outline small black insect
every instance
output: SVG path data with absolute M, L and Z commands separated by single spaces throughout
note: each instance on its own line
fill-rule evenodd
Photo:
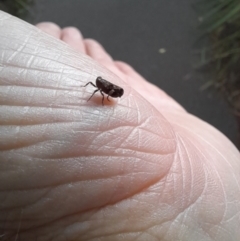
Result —
M 109 102 L 109 96 L 110 96 L 114 98 L 120 97 L 124 94 L 124 90 L 120 87 L 116 85 L 115 85 L 99 76 L 99 77 L 96 78 L 96 85 L 95 85 L 91 82 L 89 82 L 85 85 L 81 87 L 85 87 L 89 84 L 97 88 L 93 93 L 88 100 L 88 102 L 97 91 L 101 91 L 100 92 L 103 97 L 102 98 L 102 105 L 105 105 L 103 104 L 104 98 L 104 93 L 108 95 L 107 98 Z

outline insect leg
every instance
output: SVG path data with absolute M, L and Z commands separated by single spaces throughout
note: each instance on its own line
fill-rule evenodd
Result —
M 96 89 L 87 101 L 89 101 L 96 92 L 100 90 L 98 89 Z
M 111 101 L 109 100 L 109 96 L 108 94 L 107 99 L 110 103 Z
M 103 96 L 102 101 L 102 105 L 104 105 L 103 100 L 104 102 L 104 95 L 100 89 L 101 96 L 102 95 Z
M 80 87 L 85 87 L 89 84 L 90 84 L 95 87 L 97 88 L 98 87 L 91 82 L 89 82 L 85 85 Z

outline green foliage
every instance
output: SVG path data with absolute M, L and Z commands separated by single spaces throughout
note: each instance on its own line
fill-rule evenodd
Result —
M 0 10 L 2 10 L 20 18 L 24 18 L 27 12 L 28 13 L 29 11 L 29 5 L 33 3 L 33 0 L 0 0 Z
M 224 93 L 227 99 L 236 113 L 240 113 L 240 39 L 240 0 L 201 0 L 193 7 L 199 12 L 201 22 L 199 26 L 202 36 L 208 37 L 208 44 L 196 53 L 199 55 L 200 64 L 197 67 L 201 69 L 206 68 L 213 70 L 213 80 L 206 85 L 213 85 Z

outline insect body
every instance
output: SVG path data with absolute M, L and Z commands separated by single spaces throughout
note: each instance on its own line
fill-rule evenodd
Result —
M 88 100 L 88 102 L 97 91 L 101 91 L 100 92 L 103 97 L 102 98 L 102 105 L 105 105 L 103 104 L 104 98 L 104 93 L 108 95 L 107 98 L 109 102 L 109 96 L 110 96 L 114 98 L 120 97 L 124 94 L 124 90 L 120 87 L 111 83 L 108 81 L 99 76 L 99 77 L 96 78 L 96 85 L 91 82 L 89 82 L 85 85 L 81 87 L 85 87 L 89 84 L 97 88 L 93 93 Z

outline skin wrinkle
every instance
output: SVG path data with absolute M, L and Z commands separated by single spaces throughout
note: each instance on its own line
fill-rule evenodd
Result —
M 139 153 L 145 152 L 154 154 L 158 154 L 157 152 L 153 152 L 149 150 L 139 151 L 139 148 L 135 150 L 133 150 Z M 108 138 L 110 139 L 109 142 L 101 144 L 103 145 L 101 146 L 106 145 L 109 143 L 111 143 L 111 139 L 114 139 L 116 138 Z M 105 132 L 101 132 L 99 136 L 98 137 L 102 139 L 101 136 L 106 134 Z M 119 145 L 121 146 L 118 145 L 118 149 L 121 149 L 121 148 L 123 144 Z M 126 136 L 122 136 L 124 137 L 121 139 L 126 139 L 126 141 L 128 140 Z M 165 154 L 162 150 L 161 153 L 162 155 L 166 154 L 166 152 Z M 98 148 L 94 148 L 96 151 L 100 149 Z M 126 150 L 126 148 L 122 148 L 125 150 Z M 134 149 L 128 148 L 131 150 L 132 150 Z M 117 133 L 116 136 L 117 137 L 118 137 Z M 127 134 L 128 136 L 131 134 Z M 95 146 L 94 144 L 93 146 Z M 168 152 L 167 154 L 169 154 Z M 122 127 L 121 128 L 122 130 Z
M 34 99 L 35 94 L 36 92 L 36 88 L 32 88 L 29 90 L 28 101 L 29 102 L 31 103 Z
M 68 186 L 68 184 L 55 183 L 56 187 L 53 189 L 49 189 L 54 185 L 52 185 L 44 189 L 48 189 L 47 188 L 50 190 L 46 190 L 45 194 L 47 193 L 49 197 L 54 196 L 57 191 L 63 189 L 64 191 L 64 186 Z M 25 209 L 25 212 L 27 216 L 31 215 L 31 209 L 35 210 L 34 209 L 34 206 L 38 205 L 39 202 L 40 204 L 40 209 L 43 204 L 42 201 L 42 199 L 39 199 L 37 202 L 33 203 Z M 60 218 L 64 217 L 64 215 L 62 213 L 61 216 L 57 217 L 54 214 L 54 217 L 52 217 L 52 221 L 51 222 Z M 80 182 L 89 182 L 89 180 L 86 181 L 82 180 L 80 181 L 76 181 L 75 184 L 79 183 Z M 97 181 L 102 179 L 96 179 L 93 181 Z M 47 200 L 51 202 L 51 201 L 48 197 Z M 25 218 L 25 220 L 29 220 L 28 218 Z M 35 189 L 30 189 L 30 191 L 34 190 Z M 31 218 L 31 221 L 35 219 Z M 52 195 L 48 194 L 51 193 L 52 193 Z M 90 207 L 91 209 L 94 207 Z M 83 211 L 79 211 L 77 212 L 81 212 Z M 33 217 L 36 215 L 32 215 Z M 70 214 L 73 215 L 73 214 L 74 213 Z M 38 217 L 37 220 L 39 219 Z M 96 205 L 98 205 L 97 203 Z M 29 211 L 27 211 L 28 209 Z M 28 214 L 26 213 L 28 212 Z
M 43 197 L 47 196 L 48 193 L 50 193 L 50 188 L 53 186 L 48 186 L 50 187 L 38 188 L 34 189 L 18 190 L 8 190 L 3 192 L 17 192 L 19 193 L 28 191 L 32 192 L 36 192 L 38 195 L 35 196 L 38 196 L 33 199 L 35 200 L 29 200 L 26 204 L 26 199 L 24 199 L 25 204 L 17 205 L 13 206 L 11 203 L 12 206 L 10 207 L 6 207 L 5 205 L 4 210 L 5 212 L 10 211 L 8 210 L 14 211 L 14 209 L 19 209 L 19 208 L 23 209 L 27 207 L 31 204 L 31 205 L 36 203 L 40 200 L 44 198 Z M 42 193 L 40 194 L 39 195 L 37 192 L 41 191 Z M 5 202 L 1 200 L 2 204 L 3 203 Z M 0 209 L 1 213 L 2 211 L 2 209 Z M 33 219 L 28 219 L 31 220 L 35 220 Z M 18 220 L 17 220 L 15 221 L 20 221 Z M 37 200 L 38 198 L 39 200 Z M 3 219 L 2 221 L 4 221 Z M 12 219 L 11 221 L 13 221 Z
M 59 143 L 60 141 L 56 139 L 49 139 L 47 140 L 41 141 L 37 141 L 35 142 L 31 141 L 31 142 L 16 146 L 12 146 L 8 148 L 3 149 L 3 148 L 0 149 L 3 153 L 8 151 L 12 151 L 13 149 L 16 150 L 21 151 L 25 151 L 24 148 L 27 148 L 32 147 L 38 145 L 39 145 L 53 141 L 55 141 Z M 16 141 L 18 141 L 17 139 Z M 70 142 L 69 143 L 70 145 Z M 24 150 L 21 150 L 22 149 Z
M 26 105 L 29 105 L 29 107 L 46 107 L 45 101 L 43 104 L 39 103 L 38 95 L 36 95 L 34 102 L 32 101 L 31 103 L 29 99 L 22 101 L 20 100 L 24 100 L 22 98 L 26 96 L 27 92 L 28 91 L 24 89 L 24 91 L 19 91 L 18 96 L 19 94 L 18 99 L 16 98 L 15 97 L 14 101 L 10 98 L 12 97 L 8 97 L 8 93 L 6 93 L 6 91 L 10 91 L 9 88 L 6 88 L 7 90 L 4 91 L 5 88 L 3 88 L 3 92 L 0 94 L 2 95 L 4 94 L 5 99 L 2 99 L 2 101 L 3 105 L 20 106 L 26 107 Z M 61 94 L 63 93 L 59 93 L 59 96 L 58 96 L 54 99 L 51 91 L 47 92 L 48 91 L 40 91 L 42 92 L 37 94 L 43 94 L 44 92 L 44 97 L 47 98 L 52 98 L 48 101 L 50 102 L 46 105 L 52 108 L 57 107 L 58 109 L 61 104 L 62 104 L 63 107 L 78 107 L 82 105 L 76 103 L 76 104 L 71 103 L 70 97 L 66 100 L 70 102 L 65 104 L 64 103 L 59 104 L 55 103 L 54 102 L 61 97 L 62 98 L 67 93 Z M 21 106 L 19 103 L 19 102 L 23 104 Z
M 151 130 L 149 130 L 146 128 L 141 127 L 143 126 L 139 126 L 139 129 L 143 130 L 152 134 L 152 135 L 156 135 L 156 136 L 158 135 Z M 168 140 L 173 140 L 173 142 L 176 138 L 175 139 L 175 135 L 172 137 L 168 138 L 165 136 L 161 139 Z M 146 122 L 146 120 L 144 120 L 142 121 Z M 173 130 L 171 134 L 174 133 Z M 150 117 L 148 118 L 153 118 L 151 117 Z M 161 129 L 162 133 L 163 133 L 163 132 Z
M 141 156 L 139 155 L 145 154 L 145 152 L 137 151 L 134 150 L 129 148 L 128 149 L 124 148 L 119 148 L 120 151 L 121 149 L 121 153 L 115 152 L 116 153 L 112 154 L 112 157 L 122 157 L 120 156 L 127 157 L 135 157 L 136 159 L 137 155 Z M 76 154 L 74 155 L 70 153 L 69 152 L 67 156 L 70 158 L 74 158 L 78 157 L 79 154 Z M 100 152 L 98 153 L 97 153 L 96 157 L 108 157 L 108 155 L 104 155 Z M 50 158 L 51 160 L 55 160 L 59 159 L 59 156 L 57 155 L 55 156 L 51 156 Z M 130 155 L 129 153 L 126 153 L 126 151 L 134 152 L 134 155 Z M 152 155 L 159 156 L 159 154 L 157 153 L 152 153 Z M 82 153 L 83 156 L 88 157 L 88 154 Z M 164 155 L 167 156 L 172 153 L 168 153 Z M 38 158 L 37 156 L 33 156 L 33 158 Z M 92 149 L 96 146 L 93 145 L 91 149 Z M 64 156 L 63 159 L 64 159 L 68 158 Z M 44 157 L 43 157 L 41 158 L 48 159 Z M 153 157 L 152 157 L 153 159 L 155 158 Z M 79 144 L 78 146 L 80 146 Z M 111 148 L 113 148 L 112 146 Z M 19 152 L 18 154 L 20 154 Z M 31 155 L 33 155 L 32 153 Z
M 97 235 L 97 233 L 95 236 L 91 235 L 91 239 L 88 238 L 82 235 L 86 234 L 86 230 L 84 233 L 81 233 L 81 237 L 79 236 L 77 237 L 81 238 L 82 241 L 85 240 L 92 240 L 93 238 L 97 238 L 99 239 Z M 88 233 L 89 231 L 92 235 L 93 233 L 94 232 L 95 232 L 99 230 L 101 231 L 102 227 L 97 228 L 99 229 L 93 228 L 89 228 Z M 117 232 L 113 232 L 112 230 L 111 234 L 107 235 L 107 234 L 101 237 L 103 238 L 107 237 L 111 237 L 113 233 L 114 235 L 115 233 L 117 234 L 120 232 L 115 231 Z M 90 221 L 93 221 L 91 220 L 89 221 L 85 221 L 81 223 L 90 223 Z M 123 234 L 125 233 L 129 233 L 127 232 L 122 232 Z M 101 223 L 101 220 L 100 218 L 99 223 Z M 102 220 L 105 221 L 104 218 Z
M 131 134 L 136 134 L 132 132 L 136 132 L 135 128 L 134 130 L 133 128 L 129 134 L 127 134 L 129 135 L 124 138 L 125 140 L 126 141 L 122 143 L 119 147 L 121 148 L 125 145 L 127 145 L 125 144 L 130 142 L 129 139 Z M 147 149 L 146 147 L 146 151 L 145 149 L 143 152 L 147 152 L 148 147 Z M 140 149 L 138 145 L 138 151 Z M 154 154 L 156 154 L 155 152 Z M 150 153 L 150 150 L 149 151 Z M 151 152 L 152 154 L 152 151 Z
M 33 191 L 41 189 L 48 189 L 52 187 L 66 186 L 70 185 L 67 183 L 67 184 L 65 183 L 69 180 L 65 180 L 61 182 L 55 182 L 50 185 L 46 185 L 37 187 L 31 187 L 22 189 L 21 190 L 19 186 L 18 189 L 11 189 L 5 190 L 1 189 L 1 191 L 8 192 L 14 191 L 21 192 L 29 191 Z M 115 174 L 111 176 L 106 176 L 106 179 L 103 177 L 95 177 L 91 176 L 91 178 L 87 179 L 83 179 L 83 178 L 77 181 L 74 181 L 74 183 L 78 183 L 86 181 L 95 181 L 104 180 L 110 179 L 117 178 L 131 174 L 129 170 L 129 174 L 128 172 L 121 175 L 117 175 Z M 139 174 L 144 173 L 139 171 L 139 172 L 136 173 Z M 114 156 L 112 157 L 116 157 L 118 156 Z M 104 157 L 103 155 L 102 157 Z
M 190 201 L 193 196 L 192 190 L 194 189 L 193 184 L 193 166 L 190 161 L 190 155 L 186 146 L 181 138 L 181 136 L 178 136 L 178 139 L 181 143 L 184 148 L 184 149 L 187 154 L 186 163 L 189 163 L 190 168 L 189 166 L 189 168 L 191 173 L 190 178 L 191 179 L 190 184 L 191 184 L 190 191 L 189 200 L 190 198 Z M 184 179 L 186 175 L 185 176 L 182 168 L 182 170 L 183 176 L 182 174 L 183 179 Z M 182 159 L 183 161 L 182 157 L 180 162 L 181 164 L 183 163 Z M 183 181 L 184 185 L 186 182 Z
M 176 149 L 176 154 L 177 152 L 179 156 L 181 156 L 179 159 L 179 165 L 181 169 L 182 175 L 183 173 L 181 180 L 182 189 L 185 190 L 186 190 L 186 182 L 185 184 L 186 179 L 184 174 L 184 170 L 185 172 L 186 168 L 187 167 L 183 168 L 184 163 L 183 165 L 183 160 L 181 153 L 181 149 L 180 151 L 179 145 Z M 180 141 L 181 143 L 181 137 L 178 136 L 176 132 L 176 142 Z M 174 158 L 175 160 L 177 159 L 175 158 Z
M 24 141 L 28 138 L 31 137 L 33 138 L 29 140 L 27 140 L 27 143 L 29 142 L 30 143 L 33 145 L 37 143 L 40 143 L 46 141 L 47 136 L 45 137 L 45 133 L 41 133 L 42 139 L 44 140 L 40 141 L 42 140 L 37 141 L 39 142 L 33 143 L 33 141 L 35 138 L 36 137 L 32 135 L 30 136 L 29 137 L 29 132 L 25 133 L 21 133 L 20 132 L 21 136 L 17 138 L 13 144 L 14 145 L 16 145 L 15 142 L 19 142 L 19 140 Z M 30 127 L 34 127 L 36 126 L 32 126 L 27 126 L 25 127 L 21 127 L 22 131 L 24 129 L 29 129 Z M 19 147 L 17 149 L 18 149 L 22 147 L 22 144 L 23 146 L 24 147 L 26 145 L 30 146 L 27 144 L 23 144 L 24 143 L 19 143 Z M 42 126 L 42 127 L 49 128 L 49 125 L 45 124 L 43 125 Z M 16 149 L 12 146 L 9 147 L 5 150 L 10 149 L 14 149 L 12 148 Z M 15 135 L 19 133 L 19 130 L 17 133 L 14 129 L 13 131 L 14 134 L 15 132 Z M 39 138 L 39 134 L 38 137 L 36 134 L 37 138 Z M 32 128 L 33 130 L 37 128 Z M 35 127 L 38 127 L 39 127 L 39 125 L 37 126 Z M 8 130 L 11 128 L 7 128 Z M 1 144 L 4 145 L 4 143 Z M 2 147 L 1 150 L 3 150 Z M 56 139 L 51 139 L 54 140 Z M 2 127 L 1 129 L 3 129 Z M 12 127 L 11 129 L 13 129 Z M 17 128 L 13 128 L 15 129 Z M 45 140 L 43 139 L 45 138 Z
M 227 209 L 226 204 L 225 206 L 223 201 L 222 203 L 224 206 L 223 210 L 223 214 L 221 216 L 220 220 L 214 225 L 219 225 L 223 220 L 225 216 L 226 218 L 226 211 Z M 215 172 L 218 178 L 222 185 L 221 188 L 222 186 L 221 190 L 224 198 L 226 201 L 226 194 L 224 190 L 224 186 L 221 180 L 217 171 Z M 212 221 L 211 224 L 212 225 L 213 225 Z M 207 186 L 207 181 L 206 184 Z
M 108 234 L 103 235 L 100 240 L 98 239 L 99 241 L 104 240 L 106 240 L 106 238 L 111 238 L 107 240 L 112 240 L 113 237 L 117 237 L 118 235 L 125 236 L 123 235 L 126 234 L 130 234 L 135 236 L 131 239 L 128 239 L 128 241 L 132 241 L 137 240 L 141 237 L 144 236 L 144 239 L 150 237 L 145 237 L 146 235 L 146 233 L 140 232 L 140 227 L 138 230 L 130 232 L 131 231 L 127 232 L 121 231 L 121 234 L 120 231 L 113 232 L 112 230 L 112 232 L 108 232 Z M 83 239 L 83 241 L 87 240 L 88 241 L 94 240 L 99 237 L 98 236 L 97 233 L 95 236 L 91 235 L 91 239 Z M 160 239 L 149 239 L 152 241 L 157 241 Z M 149 235 L 151 238 L 155 236 L 149 234 Z M 120 240 L 125 240 L 124 236 L 123 238 L 123 239 Z
M 139 228 L 135 229 L 137 228 L 134 229 L 135 232 L 139 230 L 141 229 Z M 122 233 L 126 233 L 126 229 L 125 231 L 120 232 Z M 96 229 L 93 230 L 96 232 Z M 144 226 L 145 230 L 147 229 L 145 228 Z
M 26 41 L 22 43 L 24 44 L 20 45 L 19 43 L 18 48 L 16 51 L 12 51 L 12 52 L 9 57 L 9 58 L 6 59 L 6 61 L 7 63 L 12 61 L 18 54 L 19 53 L 21 53 L 24 48 L 25 48 L 29 41 L 28 40 L 30 39 L 31 33 L 28 37 L 27 34 L 25 37 L 27 38 L 23 40 Z M 30 56 L 30 60 L 32 57 L 33 56 Z
M 172 176 L 171 180 L 172 179 L 173 184 L 172 184 L 174 191 L 174 193 L 177 193 L 178 189 L 176 185 L 177 181 L 176 183 L 176 178 L 178 181 L 178 177 L 175 176 L 178 176 L 178 173 L 173 172 Z M 181 168 L 180 165 L 176 168 L 180 169 Z M 174 164 L 171 166 L 174 167 Z M 178 171 L 180 172 L 183 170 Z M 180 160 L 182 159 L 181 157 Z M 182 178 L 181 179 L 182 181 Z
M 201 198 L 202 193 L 200 193 L 196 196 L 198 196 L 198 198 L 194 200 L 193 201 L 193 196 L 192 194 L 189 196 L 190 198 L 188 202 L 191 201 L 191 205 L 189 206 L 192 206 L 197 201 L 200 196 Z M 184 146 L 184 150 L 187 151 L 186 147 L 180 136 L 178 136 L 178 140 L 180 141 L 179 143 Z M 191 185 L 190 192 L 191 194 L 193 189 L 193 187 L 192 189 L 193 185 Z M 190 207 L 188 206 L 186 206 L 186 204 L 183 205 L 186 209 Z M 177 191 L 175 188 L 174 193 L 177 193 Z M 180 160 L 183 160 L 183 157 L 180 157 Z M 183 177 L 185 176 L 183 171 L 182 175 Z M 182 150 L 182 148 L 178 148 L 178 150 Z M 177 187 L 176 186 L 174 183 L 173 187 Z M 182 156 L 179 151 L 178 153 Z M 180 168 L 180 165 L 177 167 Z M 185 210 L 180 211 L 182 212 Z M 176 184 L 176 181 L 174 181 L 175 182 Z
M 218 151 L 218 149 L 214 148 L 211 143 L 206 140 L 208 139 L 203 139 L 199 133 L 200 132 L 194 132 L 192 128 L 191 127 L 187 128 L 187 127 L 183 125 L 178 122 L 175 122 L 173 126 L 174 128 L 174 126 L 178 126 L 185 130 L 187 130 L 187 131 L 195 136 L 196 136 L 202 140 L 202 141 L 207 143 L 208 145 L 212 146 L 212 147 L 214 150 Z M 220 153 L 223 157 L 224 156 L 223 154 L 219 152 L 219 155 Z M 212 128 L 214 127 L 210 126 L 208 127 Z M 231 166 L 230 163 L 229 166 Z M 176 129 L 175 132 L 177 131 Z M 236 152 L 235 154 L 237 154 Z
M 62 187 L 69 186 L 69 184 L 61 183 L 55 183 L 49 186 L 43 187 L 41 187 L 41 189 L 43 192 L 42 188 L 43 189 L 47 189 L 41 196 L 41 198 L 43 198 L 48 195 L 51 191 L 50 188 L 55 186 L 55 190 L 57 187 L 58 189 Z M 106 179 L 104 177 L 100 178 L 93 179 L 95 178 L 87 179 L 82 179 L 78 181 L 75 181 L 75 183 L 81 182 L 92 181 L 106 180 L 109 179 L 120 179 L 118 178 L 123 176 L 121 175 L 110 176 L 106 177 Z M 28 191 L 32 191 L 36 189 L 34 188 L 30 188 L 32 189 L 16 190 L 22 192 Z M 42 201 L 41 200 L 39 197 L 40 200 L 36 201 L 35 203 L 31 203 L 31 205 L 35 204 Z M 132 173 L 128 172 L 130 173 L 124 174 L 124 176 L 132 175 Z M 8 190 L 8 192 L 11 191 L 17 191 L 15 190 Z M 23 208 L 27 206 L 21 206 Z M 29 220 L 33 220 L 35 219 L 31 219 Z M 142 172 L 137 173 L 139 174 Z M 14 208 L 15 207 L 11 208 L 14 209 Z M 40 188 L 36 188 L 39 189 L 40 189 Z M 27 220 L 26 218 L 25 220 Z
M 204 188 L 202 192 L 203 193 L 200 193 L 199 197 L 202 197 L 199 199 L 203 199 L 201 198 L 205 196 L 203 194 L 207 189 L 207 185 L 208 183 L 206 179 Z M 197 199 L 196 199 L 194 203 L 196 204 L 199 198 Z M 221 219 L 222 220 L 225 215 L 224 216 L 224 212 Z M 192 145 L 194 145 L 195 148 L 198 149 L 194 144 L 193 142 Z M 222 190 L 225 196 L 224 190 L 223 187 Z M 190 207 L 194 204 L 190 205 L 190 206 L 186 208 L 189 209 L 189 207 Z M 205 229 L 204 231 L 206 233 L 207 233 Z M 218 223 L 214 224 L 217 225 Z M 182 144 L 184 144 L 183 141 Z M 219 221 L 220 224 L 221 221 Z M 205 159 L 206 161 L 206 156 Z M 186 150 L 186 147 L 185 148 Z M 216 173 L 217 175 L 217 172 Z M 206 178 L 206 175 L 205 176 Z
M 48 115 L 44 114 L 41 113 L 46 109 L 48 112 L 50 108 L 37 108 L 31 113 L 29 113 L 30 111 L 29 109 L 27 112 L 21 113 L 17 116 L 22 120 L 17 122 L 14 122 L 17 115 L 16 113 L 17 111 L 15 107 L 13 107 L 14 111 L 11 110 L 11 107 L 5 108 L 7 106 L 1 106 L 0 109 L 0 115 L 4 113 L 5 113 L 6 108 L 8 110 L 7 117 L 5 114 L 1 120 L 0 124 L 3 126 L 7 124 L 9 125 L 7 126 L 15 126 L 20 124 L 24 127 L 29 126 L 35 126 L 39 125 L 40 126 L 46 124 L 50 124 L 48 125 L 55 124 L 66 124 L 71 123 L 76 124 L 80 122 L 78 121 L 74 121 L 70 118 L 65 121 L 62 119 L 64 119 L 62 114 L 58 113 L 56 114 L 59 114 L 59 117 L 52 116 L 52 112 L 49 117 L 54 118 L 51 122 L 48 118 L 48 123 L 46 120 L 48 117 Z M 69 110 L 69 115 L 71 115 L 72 110 Z M 20 121 L 25 121 L 22 123 Z M 39 109 L 39 111 L 35 110 Z M 8 112 L 13 111 L 10 113 Z M 33 116 L 31 115 L 36 114 Z M 31 118 L 31 119 L 28 118 L 32 117 Z
M 204 139 L 197 133 L 192 131 L 192 129 L 188 128 L 187 128 L 183 126 L 178 123 L 177 125 L 184 129 L 189 130 L 187 131 L 193 134 L 199 138 L 204 142 L 208 144 L 212 148 L 220 154 L 220 155 L 228 165 L 231 169 L 232 167 L 229 162 L 225 159 L 223 154 L 217 149 L 209 142 L 205 139 Z M 236 181 L 235 183 L 238 185 L 239 191 L 240 189 L 240 185 L 237 180 L 236 176 L 235 175 L 233 176 Z
M 21 230 L 21 234 L 23 234 L 27 232 L 32 231 L 32 233 L 36 233 L 38 229 L 42 227 L 44 228 L 45 225 L 38 225 L 37 227 L 31 228 L 33 227 L 23 229 Z M 55 222 L 56 222 L 56 220 L 52 221 L 47 222 L 46 220 L 46 224 L 49 225 Z M 14 236 L 15 236 L 15 235 L 14 231 L 16 230 L 10 230 L 14 233 L 11 234 L 10 232 L 9 235 Z M 62 219 L 60 218 L 58 219 L 57 220 L 57 221 L 60 220 Z M 34 221 L 32 220 L 31 220 L 29 221 Z
M 102 180 L 99 178 L 97 179 L 90 179 L 93 180 Z M 67 184 L 60 184 L 60 185 L 64 186 L 65 185 L 69 185 Z M 116 203 L 112 203 L 110 204 L 110 202 L 108 205 L 112 205 Z M 59 184 L 56 184 L 58 185 L 57 188 L 58 190 L 59 188 Z M 118 176 L 114 176 L 114 178 L 118 178 Z M 81 182 L 86 180 L 80 180 L 82 181 L 78 181 Z M 34 205 L 32 205 L 28 208 L 32 208 L 30 207 Z M 110 176 L 109 179 L 112 179 Z M 31 221 L 34 219 L 30 219 Z M 50 189 L 49 192 L 51 192 Z M 39 203 L 41 201 L 40 199 Z M 89 181 L 88 179 L 87 181 Z M 132 177 L 132 174 L 131 175 Z M 145 188 L 144 187 L 144 189 L 145 189 Z M 31 188 L 31 190 L 32 190 L 32 189 Z M 36 201 L 36 203 L 37 203 L 37 202 Z M 61 218 L 62 218 L 62 217 L 61 216 Z M 26 218 L 25 217 L 25 219 L 26 219 Z
M 198 196 L 198 198 L 189 206 L 187 208 L 191 207 L 194 203 L 195 205 L 199 199 L 202 199 L 203 195 L 204 191 L 205 192 L 207 185 L 206 173 L 204 172 L 203 172 L 205 179 L 204 177 L 205 181 L 206 182 L 202 182 L 205 184 L 200 193 Z M 191 189 L 191 196 L 189 197 L 193 198 L 192 189 L 193 191 L 193 182 L 190 183 L 192 183 L 191 187 L 190 191 Z M 187 148 L 181 138 L 180 140 L 182 145 L 184 146 L 185 150 L 188 150 L 185 148 Z M 190 169 L 193 176 L 193 171 L 192 171 L 193 169 L 192 164 Z M 195 147 L 196 147 L 192 142 L 190 143 Z M 189 154 L 188 156 L 190 156 Z
M 45 161 L 42 161 L 42 158 L 41 161 L 42 162 L 48 161 L 55 161 L 53 162 L 63 160 L 65 160 L 63 161 L 68 160 L 66 158 L 62 159 L 56 159 L 52 158 L 50 159 L 43 159 Z M 106 158 L 104 157 L 110 158 L 109 156 L 101 155 L 96 155 L 98 156 L 93 156 L 93 158 L 96 157 L 101 158 L 99 157 L 103 157 Z M 125 156 L 125 160 L 127 158 L 131 158 L 136 157 L 128 154 L 129 155 Z M 134 159 L 139 160 L 141 160 L 146 161 L 143 159 L 140 158 L 142 157 L 137 157 Z M 113 155 L 112 154 L 111 159 L 115 157 L 119 157 L 119 155 Z M 91 157 L 86 156 L 85 159 L 89 159 L 91 160 Z M 73 157 L 69 158 L 69 159 L 73 160 L 71 159 L 76 157 Z M 149 162 L 154 164 L 156 163 L 154 162 Z M 139 156 L 143 156 L 141 155 L 143 154 L 139 155 Z M 21 155 L 20 152 L 19 155 Z M 36 157 L 35 159 L 37 160 Z M 86 161 L 88 160 L 84 160 Z
M 37 52 L 38 55 L 34 56 L 38 58 L 40 63 L 43 61 L 41 60 L 48 60 L 55 65 L 57 63 L 64 67 L 61 69 L 66 69 L 66 67 L 71 67 L 70 70 L 75 71 L 76 67 L 73 65 L 67 64 L 69 63 L 59 61 L 60 58 L 61 60 L 61 56 L 60 56 L 57 58 L 51 58 L 39 55 Z M 47 71 L 45 68 L 39 68 L 43 65 L 38 66 L 38 68 L 36 68 L 31 67 L 31 68 L 27 70 L 34 70 L 43 71 L 51 73 L 58 73 L 59 75 L 59 72 L 54 72 L 54 70 L 58 70 L 62 68 L 58 67 L 51 69 L 49 64 L 48 62 L 47 69 L 48 67 Z M 0 51 L 1 50 L 5 53 L 8 51 L 16 51 L 16 55 L 18 53 L 24 54 L 22 55 L 27 56 L 32 57 L 33 53 L 31 51 L 30 53 L 26 52 L 17 52 L 17 50 L 8 48 L 8 45 L 3 48 L 0 47 Z M 26 69 L 25 64 L 21 65 L 20 64 L 19 60 L 16 64 L 11 63 L 7 63 L 7 64 L 2 63 L 3 66 L 10 66 L 14 67 L 19 66 L 16 68 L 21 68 Z M 49 52 L 53 50 L 49 48 Z M 91 72 L 90 70 L 90 74 L 91 76 Z M 75 57 L 79 57 L 80 56 L 77 56 Z M 82 55 L 81 57 L 84 58 Z M 82 85 L 84 83 L 83 81 Z M 86 56 L 85 58 L 87 58 Z
M 68 87 L 70 86 L 65 86 L 57 87 L 57 88 L 56 90 L 56 86 L 48 86 L 44 85 L 46 86 L 40 85 L 42 86 L 32 84 L 30 87 L 29 87 L 27 82 L 25 85 L 22 81 L 20 85 L 19 82 L 14 83 L 15 82 L 12 82 L 8 84 L 7 83 L 5 84 L 1 84 L 1 86 L 9 86 L 13 84 L 14 84 L 14 86 L 18 87 L 30 88 L 41 89 L 51 90 L 58 91 L 69 91 L 69 93 L 73 93 L 74 92 L 78 93 L 82 93 L 82 91 L 78 90 L 75 88 L 65 88 L 63 87 Z M 2 80 L 4 80 L 3 78 Z M 19 83 L 17 84 L 15 83 Z M 89 91 L 88 93 L 90 93 Z
M 25 191 L 34 192 L 40 192 L 42 193 L 36 196 L 38 197 L 34 198 L 36 200 L 29 200 L 27 204 L 25 200 L 25 205 L 22 204 L 18 206 L 12 206 L 8 208 L 6 207 L 4 211 L 5 212 L 1 211 L 2 213 L 6 213 L 10 211 L 13 212 L 15 208 L 16 209 L 19 209 L 24 210 L 31 209 L 34 205 L 38 205 L 38 203 L 42 203 L 43 199 L 49 195 L 49 197 L 53 189 L 54 185 L 49 185 L 48 187 L 40 188 L 35 188 L 23 190 L 11 190 L 11 192 L 27 192 Z M 12 219 L 8 220 L 8 222 L 17 222 L 19 221 L 17 217 L 13 217 Z M 26 221 L 31 221 L 35 220 L 34 216 L 31 218 L 25 218 Z M 1 221 L 3 222 L 7 221 L 5 219 Z M 35 219 L 38 220 L 38 218 Z
M 118 227 L 119 225 L 120 224 L 115 222 L 114 224 L 117 224 L 113 226 L 119 229 L 119 231 L 117 233 L 121 231 L 121 234 L 127 233 L 129 232 L 125 230 L 125 231 L 122 230 Z M 101 232 L 101 225 L 98 229 L 93 229 L 92 232 L 94 230 L 95 234 L 99 229 Z M 141 229 L 139 228 L 135 228 L 135 230 L 131 232 L 133 233 L 137 232 Z M 98 219 L 98 220 L 100 224 L 102 220 L 105 221 L 104 219 Z M 109 234 L 113 232 L 112 230 L 114 228 L 112 227 L 110 232 L 107 233 Z
M 109 143 L 112 143 L 112 140 L 111 139 L 113 139 L 113 138 L 110 139 L 110 137 L 109 139 L 108 137 L 109 141 L 105 142 L 102 141 L 102 144 L 97 146 L 94 144 L 92 143 L 95 141 L 95 137 L 90 144 L 89 146 L 91 146 L 92 144 L 93 148 L 91 149 L 95 149 L 97 151 L 101 150 L 102 147 L 108 146 Z M 100 132 L 99 135 L 97 135 L 98 140 L 99 138 L 104 139 L 100 137 L 107 135 L 105 134 L 111 134 L 105 131 L 104 132 Z M 115 136 L 113 133 L 114 138 L 114 141 L 115 140 L 119 140 L 119 142 L 123 142 L 122 140 L 126 138 L 122 137 L 121 140 L 116 133 Z M 122 148 L 122 150 L 127 150 L 124 148 Z M 119 149 L 120 150 L 121 148 L 121 144 Z M 117 129 L 116 127 L 115 129 Z M 121 129 L 123 129 L 122 127 Z M 128 135 L 127 133 L 126 135 Z M 107 139 L 106 137 L 105 139 Z M 113 147 L 114 149 L 114 146 Z

